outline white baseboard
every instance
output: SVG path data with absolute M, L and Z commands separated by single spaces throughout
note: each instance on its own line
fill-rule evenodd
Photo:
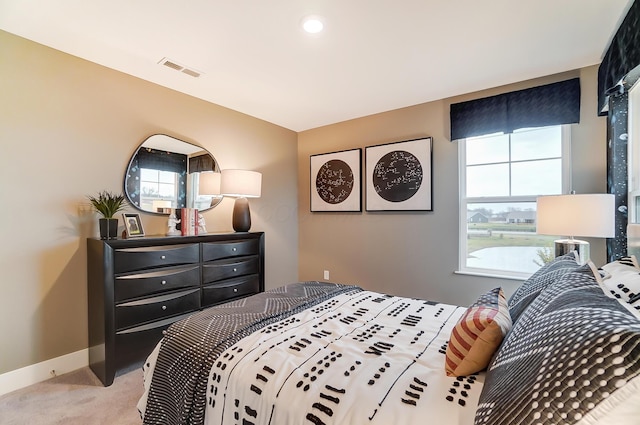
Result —
M 48 360 L 8 372 L 0 375 L 0 396 L 8 393 L 51 378 L 60 375 L 88 366 L 88 349 L 84 349 L 79 351 Z

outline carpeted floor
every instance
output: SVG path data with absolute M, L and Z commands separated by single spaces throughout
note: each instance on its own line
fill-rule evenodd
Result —
M 73 425 L 140 425 L 141 421 L 136 405 L 143 391 L 142 371 L 139 367 L 117 376 L 111 386 L 105 388 L 88 367 L 15 391 L 0 397 L 0 425 L 52 425 L 56 424 Z

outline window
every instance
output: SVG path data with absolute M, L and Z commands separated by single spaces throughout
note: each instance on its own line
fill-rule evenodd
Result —
M 628 132 L 629 136 L 628 155 L 628 174 L 629 224 L 635 224 L 640 223 L 640 111 L 640 89 L 637 83 L 629 90 L 628 99 Z
M 154 201 L 170 201 L 173 208 L 177 205 L 178 192 L 177 190 L 178 174 L 171 171 L 165 171 L 154 169 L 140 168 L 140 186 L 141 190 L 140 197 L 140 203 L 143 210 L 151 211 L 155 211 L 153 205 Z
M 557 237 L 536 235 L 536 196 L 567 193 L 569 186 L 569 126 L 558 126 L 517 130 L 510 134 L 496 134 L 459 140 L 460 180 L 460 271 L 508 277 L 527 277 L 540 267 L 549 256 L 553 255 L 553 242 Z

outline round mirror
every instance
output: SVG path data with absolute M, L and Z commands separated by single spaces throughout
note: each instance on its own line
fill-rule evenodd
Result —
M 136 151 L 130 161 L 124 178 L 124 190 L 130 204 L 141 211 L 158 214 L 169 214 L 172 208 L 196 208 L 201 211 L 205 211 L 216 206 L 222 199 L 219 186 L 220 168 L 213 155 L 201 147 L 163 134 L 156 134 L 147 138 Z

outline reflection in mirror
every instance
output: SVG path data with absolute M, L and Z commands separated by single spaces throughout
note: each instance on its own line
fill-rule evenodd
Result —
M 221 202 L 222 197 L 219 193 L 219 178 L 220 168 L 213 155 L 201 147 L 161 134 L 156 134 L 147 138 L 136 151 L 130 161 L 125 177 L 124 186 L 126 195 L 131 205 L 142 211 L 159 214 L 169 214 L 171 208 L 196 208 L 202 212 L 214 207 Z M 216 176 L 218 184 L 216 188 Z

